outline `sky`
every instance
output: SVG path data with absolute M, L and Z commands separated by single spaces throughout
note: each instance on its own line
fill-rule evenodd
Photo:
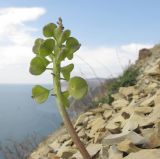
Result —
M 160 30 L 159 32 L 160 24 L 160 8 L 159 10 L 160 0 L 136 0 L 132 1 L 126 0 L 80 0 L 79 1 L 71 0 L 66 1 L 64 0 L 59 1 L 51 0 L 0 0 L 0 78 L 0 84 L 7 83 L 11 84 L 12 83 L 18 84 L 27 83 L 51 83 L 52 80 L 49 71 L 40 76 L 33 76 L 28 72 L 30 60 L 35 56 L 32 52 L 32 47 L 35 39 L 39 37 L 43 37 L 42 32 L 43 26 L 51 22 L 56 23 L 58 17 L 62 17 L 65 28 L 72 30 L 72 36 L 76 37 L 82 45 L 80 49 L 76 54 L 73 62 L 75 65 L 75 69 L 72 74 L 72 76 L 77 75 L 86 78 L 102 77 L 105 78 L 115 77 L 121 73 L 126 68 L 130 62 L 134 63 L 138 56 L 138 51 L 142 48 L 150 48 L 154 45 L 160 42 Z

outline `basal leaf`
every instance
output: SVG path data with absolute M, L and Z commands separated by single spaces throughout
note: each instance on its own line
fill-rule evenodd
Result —
M 35 101 L 40 104 L 45 102 L 48 98 L 50 91 L 47 89 L 39 85 L 37 85 L 33 87 L 32 90 L 32 96 Z
M 70 64 L 61 68 L 61 73 L 62 73 L 64 78 L 68 81 L 70 78 L 70 74 L 74 67 L 74 65 L 72 64 Z
M 44 41 L 41 45 L 39 49 L 40 53 L 41 54 L 39 55 L 44 57 L 49 55 L 52 54 L 53 48 L 54 50 L 55 42 L 53 39 L 48 39 Z
M 88 90 L 88 85 L 87 83 L 83 78 L 79 77 L 75 76 L 77 77 L 74 77 L 69 80 L 68 87 L 69 94 L 76 99 L 81 99 L 87 94 Z
M 46 37 L 54 37 L 54 31 L 57 27 L 56 24 L 52 23 L 50 23 L 46 25 L 43 27 L 43 35 Z

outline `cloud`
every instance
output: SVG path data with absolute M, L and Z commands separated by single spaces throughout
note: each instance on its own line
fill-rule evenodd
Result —
M 32 43 L 32 36 L 30 35 L 30 31 L 32 31 L 35 29 L 25 25 L 25 22 L 34 21 L 39 18 L 39 17 L 45 13 L 45 8 L 33 7 L 31 8 L 0 8 L 0 19 L 1 23 L 0 28 L 0 42 L 6 43 L 8 46 L 8 43 L 12 44 L 23 45 L 30 44 L 31 41 Z
M 12 76 L 16 75 L 16 70 L 12 69 L 15 68 L 12 66 L 21 66 L 21 67 L 18 71 L 25 72 L 26 71 L 22 69 L 24 65 L 26 66 L 32 56 L 32 52 L 31 50 L 34 39 L 32 35 L 33 32 L 37 31 L 37 28 L 29 27 L 31 26 L 26 25 L 26 22 L 34 21 L 36 20 L 46 12 L 44 8 L 36 7 L 24 8 L 26 7 L 20 8 L 16 8 L 13 7 L 9 8 L 0 8 L 0 20 L 1 22 L 0 29 L 0 71 L 1 75 L 0 82 L 15 82 L 14 79 L 9 78 L 11 74 Z M 17 71 L 17 77 L 19 77 L 19 75 Z
M 115 77 L 122 72 L 129 63 L 134 63 L 136 59 L 137 61 L 138 55 L 138 51 L 143 48 L 150 48 L 154 45 L 148 44 L 141 44 L 135 43 L 132 43 L 124 45 L 117 47 L 108 47 L 106 46 L 94 48 L 83 48 L 79 51 L 78 55 L 74 61 L 78 66 L 77 68 L 76 66 L 76 71 L 73 73 L 76 74 L 77 72 L 81 72 L 81 74 L 85 77 L 94 77 L 96 76 L 108 78 L 109 77 Z

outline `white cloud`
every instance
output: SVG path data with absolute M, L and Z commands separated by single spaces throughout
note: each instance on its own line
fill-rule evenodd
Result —
M 74 61 L 78 66 L 74 73 L 75 75 L 79 69 L 79 72 L 83 72 L 82 75 L 88 77 L 95 77 L 95 73 L 97 76 L 104 77 L 109 77 L 114 76 L 114 77 L 121 73 L 124 69 L 129 63 L 134 63 L 136 59 L 137 61 L 138 55 L 138 51 L 143 48 L 150 48 L 154 45 L 146 44 L 142 44 L 130 43 L 132 44 L 128 44 L 117 47 L 108 47 L 102 46 L 104 47 L 90 48 L 82 48 L 77 55 L 81 57 L 81 60 L 78 56 Z
M 34 21 L 36 20 L 45 13 L 45 9 L 43 8 L 38 7 L 24 8 L 26 7 L 20 8 L 16 8 L 13 7 L 9 8 L 0 8 L 0 20 L 1 22 L 0 29 L 0 75 L 1 73 L 0 83 L 5 83 L 5 82 L 9 83 L 20 82 L 28 82 L 24 79 L 20 77 L 20 73 L 23 72 L 27 73 L 27 72 L 24 68 L 29 62 L 32 56 L 32 52 L 31 50 L 34 39 L 32 35 L 32 32 L 38 30 L 35 28 L 30 27 L 24 23 L 27 22 Z M 14 77 L 19 77 L 20 81 L 18 79 L 10 78 L 11 76 Z M 17 70 L 14 69 L 14 65 L 16 69 L 17 68 Z
M 33 7 L 31 8 L 0 8 L 0 19 L 1 23 L 0 28 L 0 41 L 4 42 L 4 40 L 8 43 L 21 45 L 25 44 L 30 44 L 30 40 L 32 43 L 32 38 L 30 34 L 30 30 L 31 31 L 34 29 L 25 25 L 24 22 L 33 21 L 35 20 L 45 13 L 45 8 Z

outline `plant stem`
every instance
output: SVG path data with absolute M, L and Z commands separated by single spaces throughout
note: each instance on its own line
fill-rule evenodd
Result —
M 53 72 L 55 75 L 53 78 L 54 91 L 56 95 L 56 100 L 59 106 L 60 113 L 61 115 L 66 128 L 72 139 L 75 144 L 79 150 L 84 159 L 91 159 L 91 158 L 85 147 L 79 138 L 74 128 L 67 112 L 65 108 L 65 106 L 63 102 L 61 89 L 60 78 L 60 64 L 55 62 L 57 61 L 53 59 L 54 66 L 53 67 Z

